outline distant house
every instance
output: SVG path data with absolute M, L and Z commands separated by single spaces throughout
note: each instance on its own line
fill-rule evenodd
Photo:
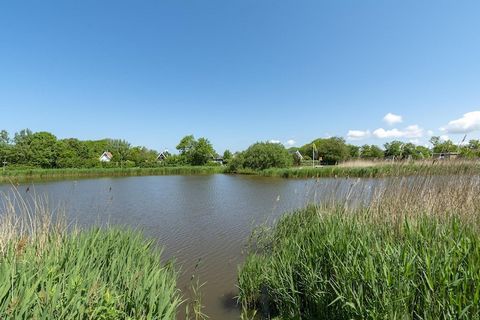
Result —
M 296 150 L 294 153 L 295 158 L 299 161 L 305 160 L 304 159 L 304 158 L 302 154 L 301 154 L 299 150 Z
M 156 160 L 159 161 L 163 161 L 167 159 L 169 155 L 170 155 L 168 151 L 164 151 L 162 152 L 158 155 Z
M 223 157 L 219 156 L 215 156 L 217 157 L 212 157 L 212 161 L 215 163 L 222 165 L 224 164 L 224 160 Z
M 113 156 L 110 152 L 106 151 L 104 152 L 103 152 L 99 159 L 99 161 L 104 162 L 110 162 L 112 160 Z
M 460 155 L 460 153 L 456 152 L 445 152 L 443 153 L 433 153 L 432 157 L 434 158 L 432 159 L 445 160 L 450 160 L 457 159 Z

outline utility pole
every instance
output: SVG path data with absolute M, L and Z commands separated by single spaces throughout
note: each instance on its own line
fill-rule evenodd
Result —
M 316 167 L 315 166 L 314 164 L 315 156 L 316 147 L 314 143 L 312 143 L 312 147 L 313 145 L 312 150 L 312 168 Z
M 6 166 L 7 164 L 6 157 L 3 162 L 3 172 L 5 172 Z

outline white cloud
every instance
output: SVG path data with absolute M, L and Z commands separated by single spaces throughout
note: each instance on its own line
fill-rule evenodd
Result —
M 450 140 L 450 137 L 447 135 L 441 135 L 440 138 L 441 141 L 446 141 Z
M 400 123 L 403 121 L 402 116 L 391 113 L 389 113 L 384 116 L 383 121 L 390 125 L 397 124 L 395 123 Z
M 442 131 L 449 133 L 468 133 L 473 131 L 480 130 L 480 111 L 473 111 L 464 114 L 462 118 L 450 121 L 445 127 L 441 128 Z
M 427 132 L 428 136 L 433 136 L 434 134 L 434 132 L 432 130 L 428 130 Z
M 413 125 L 406 127 L 404 130 L 400 130 L 395 128 L 394 129 L 386 130 L 382 128 L 377 129 L 373 131 L 373 135 L 377 138 L 418 138 L 423 137 L 424 133 L 423 129 L 417 125 Z
M 415 144 L 415 145 L 419 145 L 420 143 L 420 139 L 416 138 L 418 139 L 410 139 L 409 142 Z
M 290 147 L 295 145 L 296 143 L 296 141 L 292 139 L 290 139 L 286 141 L 285 145 Z
M 267 142 L 272 143 L 276 143 L 274 144 L 282 143 L 278 140 L 276 140 L 272 139 Z
M 370 131 L 368 130 L 364 131 L 360 130 L 349 130 L 347 134 L 347 139 L 352 140 L 359 140 L 367 138 L 370 136 Z

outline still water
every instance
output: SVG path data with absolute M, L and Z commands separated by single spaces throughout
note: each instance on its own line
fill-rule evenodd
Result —
M 164 248 L 164 258 L 175 258 L 176 264 L 181 270 L 179 288 L 186 293 L 191 284 L 190 280 L 193 273 L 205 284 L 202 288 L 202 303 L 205 307 L 204 312 L 212 319 L 239 319 L 239 311 L 235 303 L 237 266 L 243 262 L 242 250 L 254 226 L 279 217 L 283 212 L 302 207 L 312 201 L 319 202 L 334 195 L 338 198 L 348 197 L 351 187 L 361 182 L 367 189 L 377 184 L 369 180 L 348 179 L 294 180 L 258 177 L 219 175 L 206 176 L 163 176 L 91 179 L 46 182 L 20 185 L 18 189 L 20 193 L 32 192 L 47 196 L 51 205 L 65 207 L 70 221 L 75 221 L 78 225 L 86 227 L 96 224 L 122 225 L 141 229 L 147 236 L 152 237 Z M 3 183 L 0 187 L 0 192 L 8 192 L 11 186 Z

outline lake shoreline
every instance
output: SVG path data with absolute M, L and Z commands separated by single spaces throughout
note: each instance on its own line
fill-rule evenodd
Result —
M 439 163 L 417 163 L 385 164 L 366 166 L 336 166 L 308 167 L 274 168 L 262 170 L 241 169 L 234 171 L 229 171 L 228 167 L 214 166 L 194 166 L 139 168 L 92 168 L 70 169 L 30 169 L 8 170 L 0 173 L 0 183 L 32 181 L 45 181 L 61 179 L 141 176 L 184 175 L 200 175 L 223 174 L 286 178 L 290 179 L 317 178 L 375 178 L 420 175 L 449 175 L 480 174 L 480 163 L 474 162 L 441 162 Z

